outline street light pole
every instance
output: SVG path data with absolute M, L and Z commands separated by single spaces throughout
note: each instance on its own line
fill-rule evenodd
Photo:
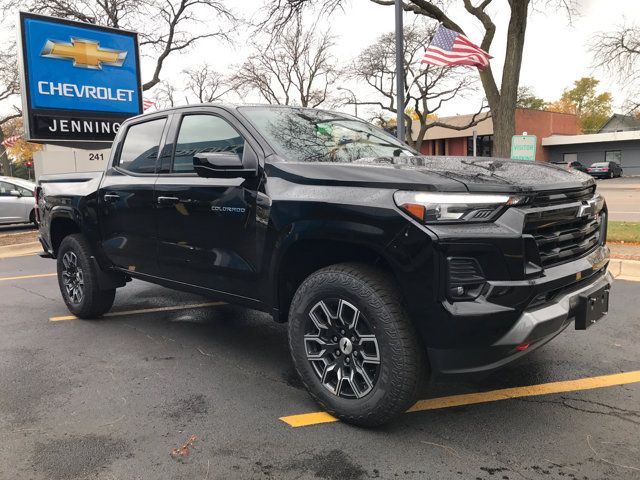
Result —
M 340 87 L 336 88 L 339 90 L 343 90 L 348 92 L 351 94 L 354 106 L 354 112 L 356 117 L 358 117 L 358 105 L 357 98 L 354 92 L 348 88 L 344 87 Z
M 395 0 L 395 26 L 396 48 L 396 68 L 397 92 L 396 96 L 397 118 L 397 138 L 404 143 L 405 138 L 404 129 L 404 58 L 403 35 L 403 4 L 402 0 Z

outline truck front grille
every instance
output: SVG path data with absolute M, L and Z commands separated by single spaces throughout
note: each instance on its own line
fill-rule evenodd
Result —
M 530 201 L 529 204 L 535 207 L 539 207 L 553 205 L 564 204 L 576 201 L 588 200 L 594 196 L 596 186 L 594 185 L 588 187 L 560 192 L 541 192 L 533 196 Z
M 532 235 L 536 241 L 542 266 L 547 267 L 567 262 L 580 257 L 595 249 L 602 241 L 602 225 L 606 223 L 606 215 L 604 211 L 594 215 L 577 217 L 577 207 L 557 210 L 539 213 L 526 221 L 524 233 Z

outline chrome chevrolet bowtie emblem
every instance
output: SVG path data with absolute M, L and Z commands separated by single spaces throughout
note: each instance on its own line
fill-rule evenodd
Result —
M 127 52 L 105 48 L 101 48 L 99 42 L 95 41 L 72 38 L 71 43 L 49 40 L 45 44 L 40 56 L 49 58 L 64 59 L 72 60 L 75 67 L 101 70 L 103 65 L 115 66 L 118 67 L 122 66 L 127 56 Z
M 577 217 L 581 217 L 594 215 L 596 213 L 597 199 L 591 199 L 583 203 L 578 210 Z
M 353 349 L 353 344 L 348 338 L 344 337 L 340 340 L 339 345 L 340 349 L 343 354 L 347 355 L 351 354 L 351 353 Z

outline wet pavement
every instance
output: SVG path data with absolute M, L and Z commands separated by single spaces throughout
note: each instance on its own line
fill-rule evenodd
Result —
M 48 319 L 69 315 L 61 299 L 55 276 L 38 276 L 55 272 L 55 262 L 32 256 L 0 260 L 0 429 L 3 433 L 0 478 L 23 479 L 329 479 L 575 479 L 640 479 L 640 383 L 525 397 L 406 414 L 383 428 L 367 430 L 336 422 L 293 429 L 278 418 L 318 410 L 297 379 L 289 359 L 285 326 L 273 323 L 265 314 L 224 305 L 179 309 L 173 307 L 206 303 L 212 300 L 135 281 L 118 291 L 113 312 L 155 308 L 152 313 L 135 313 L 92 321 Z M 422 399 L 593 377 L 640 370 L 640 283 L 617 281 L 612 292 L 610 315 L 586 332 L 567 330 L 549 344 L 531 354 L 520 363 L 483 378 L 437 383 L 426 387 Z

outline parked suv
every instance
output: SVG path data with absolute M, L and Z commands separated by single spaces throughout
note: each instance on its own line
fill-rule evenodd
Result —
M 573 161 L 569 162 L 554 162 L 553 164 L 561 167 L 567 169 L 573 169 L 577 170 L 581 172 L 587 172 L 587 169 L 581 162 L 577 161 Z
M 210 105 L 193 105 L 143 115 L 124 122 L 113 144 L 106 172 L 41 177 L 37 197 L 42 220 L 39 234 L 47 256 L 56 258 L 61 294 L 70 311 L 81 318 L 95 318 L 110 310 L 117 289 L 133 278 L 201 294 L 270 313 L 277 322 L 288 322 L 290 351 L 298 373 L 311 394 L 325 410 L 346 421 L 365 426 L 383 423 L 412 406 L 422 382 L 430 375 L 484 372 L 503 366 L 536 349 L 571 325 L 584 330 L 606 314 L 611 280 L 606 236 L 607 208 L 591 177 L 547 164 L 491 158 L 426 157 L 362 120 L 341 113 L 294 107 Z

